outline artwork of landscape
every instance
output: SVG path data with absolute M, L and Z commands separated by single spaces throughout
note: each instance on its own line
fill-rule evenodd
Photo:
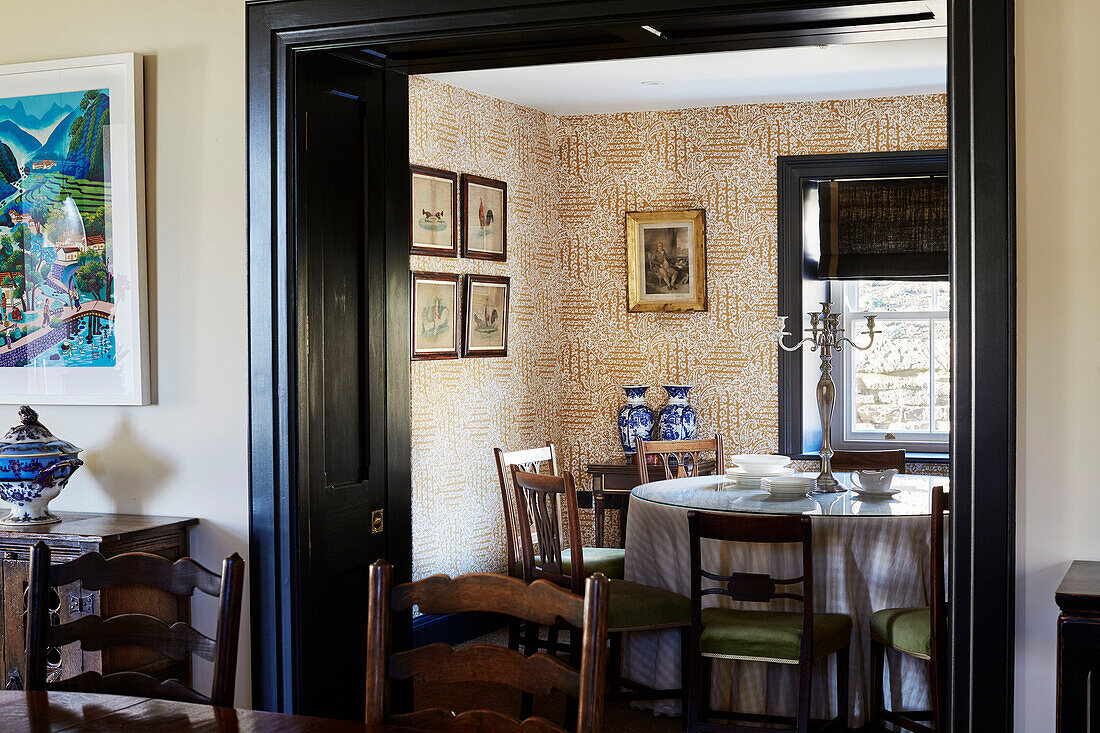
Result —
M 0 98 L 0 368 L 39 367 L 114 367 L 116 358 L 114 280 L 112 266 L 110 131 L 111 108 L 108 89 L 89 90 Z

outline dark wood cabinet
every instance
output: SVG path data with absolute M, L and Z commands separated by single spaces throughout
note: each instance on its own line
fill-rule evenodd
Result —
M 641 483 L 637 464 L 623 457 L 609 459 L 602 463 L 586 464 L 586 470 L 591 480 L 591 492 L 578 491 L 578 505 L 582 508 L 590 508 L 594 509 L 596 544 L 599 548 L 605 546 L 605 521 L 604 512 L 609 509 L 618 510 L 620 514 L 619 547 L 625 547 L 626 527 L 630 491 Z M 653 464 L 648 467 L 649 481 L 665 480 L 664 466 Z M 714 461 L 708 459 L 700 462 L 700 475 L 714 473 Z
M 1100 729 L 1100 627 L 1100 561 L 1073 561 L 1055 594 L 1055 599 L 1059 608 L 1057 654 L 1058 677 L 1057 688 L 1057 732 L 1062 733 L 1073 733 Z
M 147 552 L 175 560 L 189 554 L 188 529 L 198 523 L 198 519 L 109 514 L 56 512 L 64 520 L 59 523 L 24 527 L 0 526 L 0 683 L 6 689 L 22 689 L 25 672 L 25 613 L 30 548 L 40 540 L 49 543 L 54 563 L 65 562 L 85 553 L 97 551 L 107 557 L 126 552 Z M 190 599 L 181 599 L 154 588 L 130 586 L 87 592 L 77 582 L 51 592 L 49 605 L 51 623 L 62 624 L 88 614 L 108 616 L 128 612 L 146 613 L 169 623 L 190 620 Z M 190 684 L 190 660 L 172 661 L 145 649 L 121 647 L 100 652 L 83 651 L 77 643 L 59 649 L 50 649 L 47 658 L 50 679 L 67 678 L 85 671 L 109 673 L 127 670 L 139 670 L 161 679 L 175 678 Z

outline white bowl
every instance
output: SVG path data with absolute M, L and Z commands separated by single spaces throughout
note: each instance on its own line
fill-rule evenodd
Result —
M 766 473 L 777 471 L 790 464 L 790 458 L 786 456 L 762 454 L 746 454 L 733 456 L 728 459 L 737 466 L 745 470 L 745 472 L 759 475 Z

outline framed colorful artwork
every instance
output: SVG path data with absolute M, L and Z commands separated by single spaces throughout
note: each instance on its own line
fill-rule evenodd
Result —
M 654 212 L 626 212 L 627 273 L 628 312 L 652 312 L 707 311 L 705 232 L 705 210 L 691 210 Z
M 136 53 L 0 66 L 0 403 L 40 403 L 137 405 L 149 403 L 144 197 L 142 58 Z
M 420 166 L 410 166 L 411 182 L 411 235 L 410 250 L 411 254 L 458 257 L 458 219 L 457 215 L 458 191 L 457 173 Z
M 462 199 L 463 223 L 462 252 L 464 257 L 489 260 L 506 261 L 507 227 L 507 186 L 504 182 L 465 173 L 462 178 Z
M 460 318 L 459 284 L 461 276 L 457 274 L 413 271 L 412 276 L 412 356 L 413 360 L 458 358 Z
M 470 274 L 466 276 L 465 305 L 465 324 L 463 344 L 463 355 L 467 357 L 478 356 L 507 356 L 510 278 L 506 277 Z

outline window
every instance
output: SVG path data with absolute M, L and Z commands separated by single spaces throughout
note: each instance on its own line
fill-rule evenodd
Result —
M 870 280 L 829 283 L 835 310 L 842 312 L 845 334 L 861 346 L 866 343 L 866 315 L 875 314 L 878 333 L 870 349 L 863 351 L 846 348 L 834 360 L 834 379 L 837 385 L 837 401 L 832 429 L 834 444 L 839 448 L 903 447 L 914 452 L 945 452 L 950 432 L 950 290 L 947 282 Z

